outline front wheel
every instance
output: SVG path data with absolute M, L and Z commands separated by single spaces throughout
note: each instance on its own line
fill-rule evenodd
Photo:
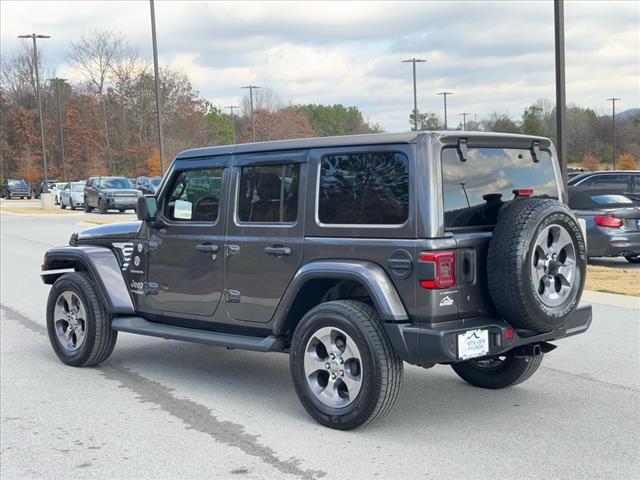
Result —
M 90 206 L 86 197 L 84 200 L 84 210 L 86 213 L 90 213 L 93 209 L 94 208 Z
M 638 255 L 626 255 L 625 258 L 629 263 L 636 264 L 640 263 L 640 254 Z
M 103 362 L 111 355 L 117 339 L 117 332 L 111 328 L 111 317 L 107 312 L 98 295 L 92 279 L 84 273 L 75 272 L 64 275 L 56 280 L 51 289 L 48 300 L 47 309 L 47 327 L 49 339 L 55 353 L 62 362 L 70 366 L 83 367 L 94 366 Z
M 456 374 L 468 383 L 477 387 L 491 389 L 499 389 L 519 384 L 523 382 L 533 375 L 539 367 L 542 361 L 543 353 L 535 356 L 529 356 L 497 357 L 492 359 L 472 360 L 451 365 Z
M 66 209 L 66 206 L 62 200 L 60 203 L 60 207 L 62 210 Z
M 100 214 L 107 214 L 107 207 L 105 203 L 101 200 L 103 199 L 99 199 L 98 202 L 98 207 Z
M 322 425 L 339 430 L 350 430 L 384 417 L 391 409 L 397 400 L 403 376 L 403 363 L 394 352 L 389 339 L 375 310 L 371 307 L 360 302 L 346 300 L 322 303 L 309 311 L 299 323 L 294 333 L 291 344 L 290 367 L 296 392 L 306 411 Z

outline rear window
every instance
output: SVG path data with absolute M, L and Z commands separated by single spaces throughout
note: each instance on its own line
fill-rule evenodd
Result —
M 467 160 L 462 162 L 455 147 L 446 147 L 442 152 L 443 193 L 446 228 L 453 228 L 495 225 L 500 206 L 514 198 L 514 190 L 533 189 L 533 195 L 558 198 L 557 188 L 551 156 L 544 150 L 538 156 L 538 162 L 534 162 L 531 151 L 526 149 L 486 148 L 470 148 L 466 154 Z

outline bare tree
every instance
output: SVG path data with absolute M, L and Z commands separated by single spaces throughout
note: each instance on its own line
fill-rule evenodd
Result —
M 100 98 L 102 108 L 105 139 L 109 161 L 109 171 L 113 173 L 114 165 L 110 142 L 106 108 L 104 100 L 104 89 L 109 77 L 113 72 L 113 68 L 121 58 L 125 48 L 123 39 L 121 34 L 110 31 L 97 30 L 89 37 L 82 36 L 78 42 L 71 42 L 68 57 L 68 61 L 77 71 L 83 75 L 96 90 Z

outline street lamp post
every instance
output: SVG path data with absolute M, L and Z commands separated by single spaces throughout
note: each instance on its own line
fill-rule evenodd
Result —
M 466 130 L 466 117 L 467 115 L 471 115 L 471 113 L 467 112 L 463 112 L 457 115 L 461 115 L 463 118 L 463 131 Z
M 412 63 L 413 75 L 413 93 L 414 107 L 413 111 L 414 115 L 414 131 L 418 131 L 418 119 L 417 98 L 416 75 L 416 63 L 423 63 L 427 61 L 423 59 L 418 59 L 414 57 L 414 58 L 403 60 L 402 63 Z
M 233 144 L 236 144 L 235 122 L 234 108 L 235 109 L 239 108 L 236 106 L 228 106 L 224 108 L 229 108 L 230 110 L 231 119 L 232 127 L 232 134 Z
M 43 166 L 44 180 L 43 193 L 49 193 L 48 186 L 48 178 L 45 139 L 45 135 L 40 90 L 36 39 L 41 39 L 52 38 L 48 35 L 45 35 L 33 33 L 29 34 L 19 35 L 18 38 L 32 38 L 33 44 L 33 60 L 35 75 L 35 83 L 39 115 L 43 160 Z
M 164 144 L 161 117 L 160 97 L 159 74 L 158 58 L 157 47 L 156 30 L 155 17 L 154 0 L 150 0 L 150 13 L 151 17 L 152 39 L 154 65 L 155 85 L 155 95 L 157 115 L 157 122 L 159 138 L 160 169 L 162 174 L 164 173 L 163 165 L 164 151 Z
M 59 83 L 64 81 L 67 79 L 57 78 L 48 79 L 48 80 L 55 83 L 56 102 L 57 106 L 57 111 L 59 126 L 60 143 L 61 155 L 61 161 L 63 173 L 63 177 L 66 183 L 67 179 L 67 176 L 65 160 L 65 152 L 62 119 L 60 103 L 59 87 Z
M 437 95 L 443 95 L 444 101 L 444 130 L 447 130 L 447 95 L 451 95 L 455 94 L 452 92 L 445 91 L 437 93 Z
M 261 87 L 250 84 L 251 85 L 240 87 L 243 89 L 249 89 L 250 93 L 250 114 L 252 133 L 252 141 L 254 142 L 256 141 L 255 136 L 254 109 L 253 108 L 253 91 L 254 89 L 258 89 Z
M 606 100 L 612 102 L 612 159 L 613 169 L 615 170 L 616 166 L 615 147 L 615 109 L 616 101 L 621 100 L 621 98 L 620 98 L 613 97 Z

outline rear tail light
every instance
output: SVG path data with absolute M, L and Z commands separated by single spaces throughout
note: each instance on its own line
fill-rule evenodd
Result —
M 419 280 L 422 288 L 429 289 L 437 289 L 448 288 L 455 285 L 455 252 L 422 252 L 419 258 L 420 262 L 432 264 L 430 269 L 422 270 L 427 273 L 429 278 L 422 278 Z
M 596 215 L 594 218 L 595 223 L 600 226 L 604 227 L 615 228 L 619 228 L 623 226 L 623 222 L 622 219 L 617 218 L 610 215 Z

